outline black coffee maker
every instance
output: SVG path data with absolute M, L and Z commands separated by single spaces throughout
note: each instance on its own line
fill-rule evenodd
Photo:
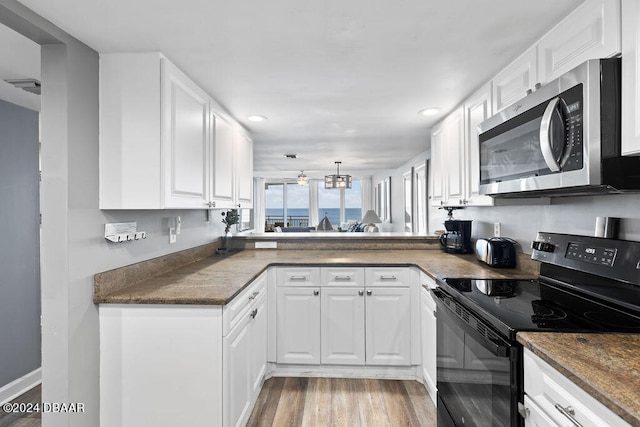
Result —
M 446 252 L 450 253 L 463 254 L 473 253 L 473 249 L 471 243 L 471 228 L 472 220 L 459 220 L 453 219 L 452 214 L 453 208 L 446 207 L 449 219 L 444 222 L 445 228 L 447 231 L 440 236 L 440 242 Z

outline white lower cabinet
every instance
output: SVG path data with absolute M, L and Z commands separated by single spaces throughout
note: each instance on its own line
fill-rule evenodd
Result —
M 395 287 L 381 288 L 366 289 L 366 361 L 367 365 L 406 366 L 411 365 L 411 318 L 410 291 L 409 287 Z
M 422 361 L 422 378 L 432 400 L 435 405 L 437 398 L 437 391 L 436 362 L 437 358 L 436 341 L 437 333 L 436 304 L 426 286 L 430 289 L 436 287 L 435 281 L 429 278 L 425 275 L 421 273 L 421 337 L 422 347 L 421 351 Z
M 266 371 L 267 319 L 266 313 L 267 301 L 266 295 L 262 295 L 241 315 L 241 319 L 231 331 L 223 340 L 223 401 L 224 405 L 223 416 L 223 426 L 240 426 L 245 424 L 249 417 L 254 402 L 259 392 Z
M 519 410 L 525 418 L 525 427 L 531 427 L 582 426 L 586 427 L 627 426 L 630 425 L 616 414 L 532 352 L 525 347 L 524 352 L 524 388 L 525 394 L 524 403 Z
M 223 408 L 222 368 L 223 359 L 222 316 L 222 306 L 103 304 L 99 306 L 100 334 L 100 427 L 119 427 L 197 425 L 222 426 Z
M 297 287 L 287 287 L 277 287 L 277 316 L 277 333 L 277 363 L 304 364 L 320 364 L 320 292 L 319 288 L 303 286 Z
M 411 288 L 408 268 L 369 268 L 359 267 L 317 268 L 317 272 L 282 267 L 278 272 L 276 311 L 277 364 L 409 366 L 413 364 L 412 353 L 413 345 L 419 350 L 419 346 L 411 341 L 412 331 L 419 325 L 412 326 Z M 295 278 L 301 286 L 291 286 Z M 314 281 L 315 276 L 321 278 L 320 283 Z
M 333 288 L 328 287 L 322 288 L 321 301 L 321 364 L 353 365 L 365 365 L 365 343 L 364 339 L 365 327 L 365 307 L 364 290 L 355 287 Z
M 260 390 L 266 372 L 267 352 L 267 290 L 266 275 L 261 275 L 228 305 L 144 305 L 126 304 L 120 305 L 102 304 L 99 308 L 100 330 L 100 423 L 101 427 L 174 426 L 179 425 L 236 426 L 245 424 Z

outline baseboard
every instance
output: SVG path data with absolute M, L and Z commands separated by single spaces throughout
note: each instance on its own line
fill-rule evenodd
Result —
M 0 388 L 0 404 L 10 401 L 21 395 L 27 391 L 41 383 L 42 379 L 42 368 L 37 368 L 37 369 L 27 374 Z
M 267 369 L 266 378 L 277 377 L 315 377 L 338 378 L 357 378 L 380 379 L 409 380 L 416 380 L 421 377 L 419 366 L 399 366 L 395 367 L 387 366 L 317 365 L 297 365 L 277 364 L 269 363 Z

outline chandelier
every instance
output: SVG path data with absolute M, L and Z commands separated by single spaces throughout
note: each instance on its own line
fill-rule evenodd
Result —
M 352 177 L 349 175 L 340 175 L 339 166 L 340 168 L 341 161 L 336 161 L 337 172 L 333 175 L 325 175 L 325 189 L 350 189 L 352 186 Z
M 309 178 L 308 177 L 305 173 L 304 175 L 304 171 L 300 171 L 302 172 L 297 176 L 297 183 L 302 186 L 307 185 L 308 183 Z

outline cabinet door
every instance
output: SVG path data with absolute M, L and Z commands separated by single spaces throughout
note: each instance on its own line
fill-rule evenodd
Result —
M 445 175 L 443 149 L 443 128 L 442 123 L 433 127 L 432 129 L 431 136 L 431 193 L 430 197 L 432 206 L 443 206 L 445 202 Z
M 233 136 L 233 129 L 232 125 L 223 119 L 216 115 L 212 115 L 212 124 L 214 137 L 212 143 L 212 160 L 213 167 L 211 173 L 211 201 L 215 203 L 215 208 L 230 208 L 237 207 L 234 205 L 233 178 L 234 173 L 233 158 L 233 149 L 234 145 Z
M 322 289 L 321 302 L 321 335 L 322 351 L 321 364 L 364 365 L 365 361 L 365 339 L 364 335 L 365 327 L 365 315 L 364 310 L 365 306 L 364 289 L 355 287 L 339 288 L 326 287 Z
M 462 108 L 458 108 L 445 120 L 444 139 L 444 159 L 443 167 L 446 172 L 446 180 L 445 205 L 460 205 L 464 204 L 466 171 L 465 167 L 464 136 L 464 117 Z
M 286 287 L 278 286 L 277 291 L 277 363 L 320 364 L 320 288 L 306 287 Z
M 625 1 L 622 5 L 622 109 L 622 155 L 640 155 L 640 55 L 640 4 L 635 1 Z
M 394 288 L 367 288 L 366 293 L 366 364 L 371 365 L 411 365 L 411 318 L 410 289 L 406 287 L 396 287 Z
M 436 305 L 427 289 L 422 289 L 421 296 L 421 326 L 422 354 L 422 360 L 423 378 L 432 398 L 435 399 L 436 383 L 436 345 L 437 341 L 436 314 Z
M 612 57 L 620 53 L 620 0 L 590 0 L 582 4 L 541 39 L 538 46 L 539 64 L 539 81 L 544 84 L 553 80 L 587 60 L 592 59 Z
M 206 93 L 199 88 L 176 67 L 163 58 L 161 64 L 162 96 L 162 137 L 164 168 L 164 182 L 165 208 L 204 208 L 208 202 L 209 188 L 209 99 Z
M 242 425 L 242 421 L 248 414 L 251 402 L 252 392 L 251 394 L 252 382 L 250 377 L 251 371 L 250 355 L 251 351 L 251 332 L 252 322 L 248 312 L 245 317 L 224 339 L 223 345 L 224 349 L 223 368 L 224 379 L 223 398 L 224 402 L 223 425 L 228 426 Z
M 493 205 L 493 199 L 488 196 L 483 196 L 479 194 L 480 171 L 478 125 L 487 119 L 492 115 L 491 90 L 491 85 L 487 84 L 478 91 L 467 100 L 464 105 L 465 123 L 465 148 L 466 168 L 467 174 L 465 183 L 466 185 L 466 204 L 476 206 L 480 205 L 487 206 Z
M 234 144 L 236 152 L 235 155 L 235 169 L 237 198 L 236 200 L 238 207 L 245 208 L 249 208 L 253 207 L 253 142 L 247 136 L 240 132 L 235 132 Z
M 258 300 L 253 309 L 255 313 L 253 316 L 252 325 L 250 333 L 251 339 L 251 351 L 250 355 L 251 363 L 251 368 L 250 372 L 252 401 L 258 395 L 266 372 L 267 362 L 267 343 L 268 339 L 267 328 L 267 296 L 263 294 Z
M 537 78 L 537 46 L 534 45 L 498 74 L 492 81 L 493 100 L 493 112 L 494 114 L 512 104 L 526 95 L 528 90 L 532 89 L 538 81 Z

